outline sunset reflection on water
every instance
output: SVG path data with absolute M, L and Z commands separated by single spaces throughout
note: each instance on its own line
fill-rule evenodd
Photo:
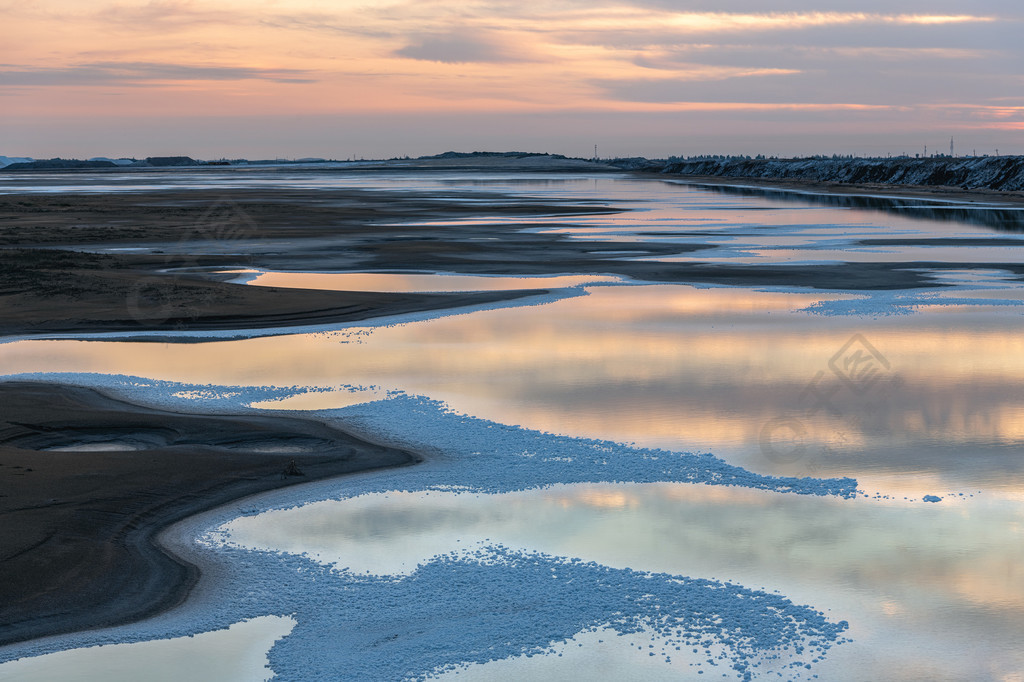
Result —
M 535 306 L 502 308 L 384 327 L 354 327 L 340 331 L 188 344 L 58 340 L 13 342 L 0 346 L 1 372 L 93 372 L 131 375 L 196 384 L 328 388 L 311 394 L 300 388 L 292 399 L 261 405 L 278 409 L 325 409 L 383 397 L 386 391 L 397 390 L 442 400 L 458 412 L 546 431 L 684 450 L 706 451 L 762 473 L 894 477 L 909 471 L 936 474 L 949 486 L 1014 485 L 1024 478 L 1024 463 L 1012 453 L 1024 440 L 1024 339 L 1016 330 L 1017 318 L 998 310 L 961 311 L 939 307 L 913 315 L 876 318 L 825 317 L 800 311 L 812 303 L 845 295 L 663 285 L 590 287 L 586 295 Z M 854 390 L 830 363 L 843 346 L 859 334 L 889 363 L 868 391 Z M 783 436 L 799 438 L 801 455 L 772 456 L 763 439 Z M 771 429 L 785 419 L 789 435 Z
M 934 666 L 951 676 L 1024 665 L 1017 643 L 1024 634 L 1024 548 L 1021 544 L 1022 506 L 999 499 L 964 499 L 937 506 L 888 501 L 841 500 L 757 491 L 741 488 L 666 483 L 639 485 L 572 485 L 493 495 L 473 495 L 438 492 L 372 494 L 345 500 L 330 500 L 238 519 L 227 525 L 233 545 L 308 555 L 358 574 L 404 574 L 433 555 L 496 544 L 594 561 L 606 566 L 726 580 L 781 591 L 798 603 L 812 603 L 850 620 L 854 643 L 837 648 L 817 672 L 828 679 L 923 679 Z M 970 651 L 958 642 L 979 622 L 998 623 L 1000 629 Z M 892 633 L 912 629 L 915 648 Z

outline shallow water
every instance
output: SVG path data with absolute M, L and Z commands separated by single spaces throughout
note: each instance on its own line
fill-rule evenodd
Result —
M 374 400 L 396 391 L 438 399 L 461 413 L 550 432 L 687 451 L 708 451 L 753 471 L 778 475 L 854 476 L 870 489 L 898 496 L 984 489 L 1013 493 L 1024 480 L 1024 420 L 1024 340 L 1018 332 L 1019 312 L 1005 306 L 924 305 L 916 314 L 873 317 L 816 315 L 806 309 L 821 302 L 851 300 L 850 296 L 724 288 L 699 289 L 681 285 L 587 286 L 585 294 L 530 307 L 506 307 L 383 327 L 353 326 L 343 330 L 195 344 L 76 340 L 20 341 L 0 346 L 0 373 L 50 372 L 118 374 L 200 385 L 296 387 L 289 397 L 255 404 L 272 409 L 329 409 Z M 853 371 L 861 365 L 876 369 L 876 375 L 860 380 Z
M 0 345 L 0 376 L 54 372 L 75 383 L 106 385 L 112 376 L 141 377 L 119 386 L 137 399 L 203 404 L 213 394 L 218 409 L 316 410 L 318 418 L 362 421 L 362 429 L 431 449 L 445 469 L 406 469 L 363 491 L 349 482 L 314 496 L 345 498 L 241 518 L 226 525 L 233 545 L 285 554 L 256 552 L 238 576 L 288 576 L 306 559 L 348 570 L 296 589 L 310 601 L 285 605 L 266 596 L 251 613 L 218 606 L 220 627 L 244 617 L 301 610 L 298 629 L 272 651 L 271 663 L 292 674 L 323 629 L 341 627 L 315 603 L 334 578 L 347 590 L 369 590 L 368 601 L 390 598 L 388 578 L 442 569 L 461 580 L 480 557 L 450 567 L 437 556 L 498 546 L 556 557 L 577 557 L 601 567 L 721 580 L 788 597 L 850 624 L 849 638 L 803 672 L 827 679 L 1011 679 L 1024 668 L 1016 643 L 1024 633 L 1024 573 L 1018 570 L 1024 505 L 1024 338 L 1020 333 L 1024 286 L 1007 270 L 987 266 L 940 269 L 931 263 L 1019 262 L 1012 217 L 921 202 L 840 202 L 695 189 L 666 183 L 610 178 L 403 178 L 368 176 L 349 181 L 362 188 L 504 192 L 519 197 L 606 202 L 629 212 L 588 217 L 570 228 L 539 217 L 531 229 L 618 241 L 707 242 L 717 247 L 691 254 L 693 260 L 757 264 L 803 261 L 920 261 L 937 286 L 909 291 L 848 292 L 627 282 L 601 275 L 530 278 L 370 273 L 238 273 L 257 285 L 405 291 L 548 288 L 554 295 L 486 309 L 267 337 L 174 344 L 120 340 L 20 340 Z M 516 468 L 484 467 L 492 491 L 423 491 L 470 469 L 500 425 L 677 451 L 707 452 L 752 472 L 781 476 L 854 477 L 872 498 L 843 499 L 684 483 L 583 483 L 538 489 L 527 475 L 534 464 L 574 466 L 570 441 L 546 440 L 543 452 L 516 450 Z M 647 678 L 715 670 L 698 654 L 639 662 L 636 647 L 662 635 L 596 629 L 523 631 L 498 661 L 459 649 L 457 619 L 421 648 L 398 649 L 399 660 L 450 644 L 445 664 L 473 664 L 461 674 L 486 678 L 547 677 L 584 669 Z M 494 422 L 455 423 L 433 432 L 418 422 L 435 407 L 393 407 L 401 394 L 440 400 L 453 412 Z M 858 245 L 862 239 L 969 239 L 963 246 Z M 337 186 L 343 179 L 281 176 L 278 184 Z M 579 639 L 545 656 L 516 657 L 564 636 Z M 608 445 L 640 470 L 651 454 Z M 797 677 L 795 670 L 762 660 L 752 671 Z M 526 570 L 513 562 L 493 579 L 498 587 Z M 595 580 L 595 569 L 580 569 L 576 580 Z M 381 584 L 358 582 L 354 576 L 383 576 Z
M 111 644 L 65 651 L 16 661 L 0 666 L 0 680 L 14 682 L 53 682 L 63 680 L 117 682 L 136 682 L 143 679 L 152 682 L 179 682 L 183 680 L 216 680 L 226 682 L 250 682 L 272 678 L 273 674 L 267 667 L 266 651 L 279 639 L 287 635 L 295 625 L 291 618 L 266 616 L 234 624 L 223 630 L 199 633 L 193 636 L 131 644 Z
M 241 518 L 226 525 L 232 543 L 249 548 L 305 554 L 354 574 L 406 575 L 433 556 L 493 543 L 587 560 L 614 567 L 714 578 L 780 590 L 797 602 L 817 604 L 853 622 L 853 643 L 837 650 L 853 649 L 861 663 L 854 679 L 935 679 L 936 670 L 953 679 L 983 671 L 992 675 L 1024 666 L 1018 643 L 1024 632 L 1024 623 L 1016 617 L 1024 606 L 1024 549 L 1020 544 L 1024 506 L 1000 500 L 963 500 L 938 506 L 827 499 L 685 484 L 577 485 L 492 495 L 445 493 L 378 493 Z M 983 645 L 967 647 L 963 645 L 978 620 L 1000 620 L 1000 630 L 989 633 Z M 635 663 L 627 657 L 604 661 L 606 678 L 628 676 Z M 850 679 L 838 665 L 815 671 L 829 679 Z M 912 627 L 916 646 L 909 651 L 904 633 Z M 603 648 L 592 642 L 585 647 L 589 655 Z M 899 672 L 887 667 L 900 660 Z

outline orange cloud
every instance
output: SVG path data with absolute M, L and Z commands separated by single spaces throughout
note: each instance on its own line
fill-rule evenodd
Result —
M 574 1 L 505 3 L 494 0 L 439 0 L 435 2 L 330 0 L 44 0 L 6 5 L 0 38 L 6 48 L 0 73 L 6 115 L 33 120 L 60 114 L 75 117 L 125 116 L 354 115 L 358 114 L 560 112 L 840 112 L 903 115 L 909 128 L 923 108 L 947 102 L 946 90 L 985 107 L 1005 95 L 1008 80 L 987 74 L 1019 61 L 1016 42 L 965 38 L 950 45 L 950 26 L 970 37 L 1013 28 L 1019 20 L 985 13 L 672 11 L 622 1 L 604 6 Z M 945 128 L 978 126 L 977 115 L 949 108 Z M 934 59 L 948 60 L 948 88 L 935 86 Z M 1016 129 L 1013 116 L 992 110 L 990 128 Z M 880 48 L 872 36 L 883 29 L 893 42 Z M 828 42 L 829 31 L 841 32 L 843 41 Z

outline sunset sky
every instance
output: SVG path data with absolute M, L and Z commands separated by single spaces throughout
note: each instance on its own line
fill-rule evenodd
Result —
M 896 154 L 948 149 L 950 136 L 957 138 L 957 153 L 1024 153 L 1024 5 L 1019 0 L 811 2 L 807 0 L 701 0 L 690 2 L 663 0 L 424 0 L 418 1 L 340 0 L 1 0 L 0 155 L 50 157 L 186 154 L 196 157 L 384 157 L 476 149 L 542 151 L 589 157 L 598 143 L 600 156 L 730 153 L 794 155 L 814 153 Z

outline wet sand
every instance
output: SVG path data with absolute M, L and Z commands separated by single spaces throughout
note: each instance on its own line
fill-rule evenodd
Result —
M 539 293 L 530 291 L 435 294 L 367 292 L 339 292 L 249 286 L 230 284 L 196 274 L 158 274 L 154 271 L 166 263 L 139 258 L 37 249 L 0 249 L 0 332 L 4 336 L 94 332 L 185 331 L 280 328 L 316 324 L 336 324 L 383 316 L 484 304 Z M 162 341 L 175 340 L 170 335 L 158 338 Z
M 524 294 L 363 294 L 339 292 L 298 292 L 229 284 L 195 272 L 244 267 L 286 271 L 435 271 L 498 275 L 608 274 L 654 282 L 802 286 L 828 290 L 917 288 L 934 285 L 919 262 L 839 263 L 810 267 L 801 264 L 741 265 L 699 261 L 700 252 L 713 248 L 712 235 L 696 231 L 677 242 L 612 242 L 524 230 L 542 216 L 546 225 L 586 223 L 588 216 L 628 213 L 630 208 L 587 200 L 558 203 L 477 192 L 467 202 L 454 190 L 443 193 L 357 190 L 227 189 L 218 191 L 177 190 L 104 194 L 0 195 L 0 292 L 0 305 L 17 312 L 0 324 L 0 334 L 93 330 L 246 328 L 295 325 L 302 318 L 325 323 L 400 312 L 482 303 Z M 1003 225 L 1004 216 L 976 210 L 973 217 Z M 656 259 L 686 254 L 693 258 L 684 262 L 663 262 Z M 1016 272 L 1023 266 L 1008 262 L 1007 269 Z M 940 269 L 952 266 L 938 262 L 927 266 Z M 871 200 L 882 211 L 886 202 Z M 485 216 L 502 218 L 489 224 Z
M 372 443 L 312 421 L 276 416 L 185 415 L 131 405 L 89 389 L 29 383 L 0 383 L 0 598 L 0 645 L 48 635 L 130 622 L 181 603 L 198 577 L 197 569 L 165 553 L 153 540 L 158 531 L 185 517 L 256 492 L 347 473 L 415 463 L 416 454 Z M 112 443 L 135 450 L 92 451 Z M 285 474 L 293 461 L 301 475 Z
M 462 244 L 423 234 L 440 257 L 430 257 L 401 230 L 380 228 L 382 223 L 417 217 L 451 220 L 479 210 L 455 201 L 388 193 L 348 191 L 326 192 L 234 190 L 230 192 L 172 191 L 149 193 L 5 195 L 0 198 L 0 335 L 109 331 L 244 329 L 347 322 L 382 316 L 486 303 L 522 296 L 523 292 L 501 293 L 416 294 L 304 291 L 232 284 L 195 272 L 253 266 L 287 270 L 350 269 L 364 263 L 371 267 L 432 268 L 448 254 L 466 250 Z M 572 214 L 595 210 L 541 205 L 513 205 L 488 209 L 526 215 L 559 210 Z

